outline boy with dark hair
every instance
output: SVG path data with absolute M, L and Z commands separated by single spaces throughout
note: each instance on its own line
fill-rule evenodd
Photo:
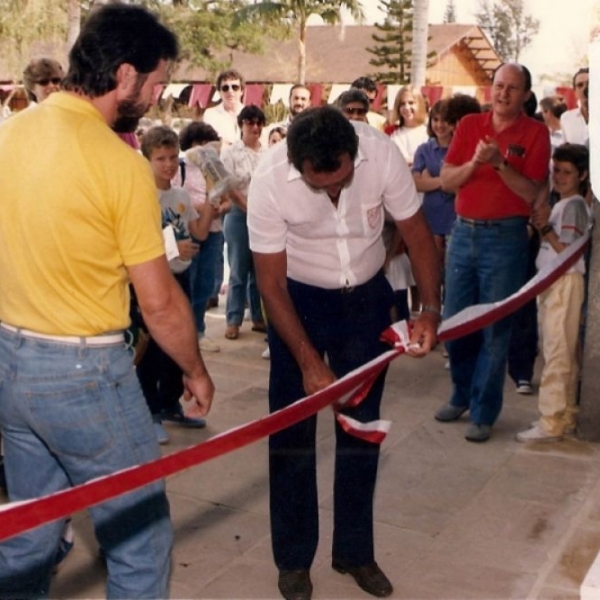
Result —
M 180 256 L 170 259 L 169 264 L 175 278 L 188 298 L 190 297 L 190 285 L 189 268 L 200 247 L 196 240 L 206 240 L 215 211 L 209 203 L 199 216 L 192 206 L 189 194 L 181 187 L 172 187 L 171 181 L 177 173 L 179 166 L 179 142 L 177 134 L 167 126 L 158 126 L 150 129 L 144 135 L 141 146 L 142 153 L 149 161 L 159 193 L 163 227 L 172 227 Z M 158 442 L 163 444 L 168 442 L 168 436 L 162 425 L 163 420 L 175 422 L 188 427 L 205 427 L 205 419 L 186 416 L 179 401 L 183 391 L 183 374 L 179 366 L 150 338 L 148 345 L 137 367 L 139 380 L 151 413 Z
M 538 297 L 538 316 L 544 363 L 540 384 L 538 404 L 541 416 L 529 429 L 516 435 L 519 442 L 553 442 L 561 440 L 564 434 L 575 430 L 576 399 L 579 368 L 577 353 L 580 329 L 581 311 L 585 294 L 584 278 L 585 270 L 585 261 L 582 256 L 571 268 Z M 540 235 L 541 243 L 536 262 L 538 270 L 543 268 L 570 245 L 584 235 L 590 226 L 591 220 L 589 209 L 584 199 L 589 185 L 589 150 L 583 145 L 565 143 L 553 152 L 552 186 L 561 199 L 550 209 L 549 204 L 538 208 L 533 215 L 533 222 Z

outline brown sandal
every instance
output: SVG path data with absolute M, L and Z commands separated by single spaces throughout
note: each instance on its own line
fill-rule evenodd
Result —
M 238 338 L 239 336 L 239 326 L 235 325 L 227 325 L 224 336 L 228 339 L 233 340 Z

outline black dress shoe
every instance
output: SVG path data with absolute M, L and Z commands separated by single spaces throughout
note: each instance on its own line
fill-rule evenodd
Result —
M 313 587 L 310 578 L 309 570 L 305 569 L 297 570 L 280 570 L 279 573 L 278 587 L 283 597 L 287 600 L 311 600 Z
M 378 597 L 386 597 L 391 595 L 393 591 L 393 587 L 388 579 L 376 563 L 374 562 L 370 564 L 361 566 L 349 566 L 335 560 L 332 564 L 332 568 L 342 574 L 348 573 L 355 579 L 357 583 L 363 590 L 372 595 Z

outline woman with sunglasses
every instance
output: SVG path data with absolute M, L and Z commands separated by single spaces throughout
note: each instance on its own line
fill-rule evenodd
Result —
M 225 338 L 230 339 L 237 339 L 244 316 L 245 304 L 248 299 L 253 331 L 266 332 L 266 326 L 261 313 L 260 299 L 256 283 L 253 261 L 249 245 L 247 221 L 247 195 L 251 177 L 265 148 L 261 143 L 260 139 L 266 119 L 262 110 L 254 104 L 243 108 L 238 117 L 238 124 L 241 130 L 241 139 L 231 146 L 222 151 L 222 160 L 225 168 L 240 181 L 240 185 L 230 196 L 232 203 L 231 210 L 224 217 L 224 232 L 230 271 L 226 308 L 226 323 Z
M 32 59 L 23 72 L 23 82 L 30 104 L 36 104 L 41 102 L 54 92 L 59 91 L 64 74 L 62 67 L 56 60 L 49 58 Z
M 241 131 L 237 121 L 237 118 L 243 108 L 242 99 L 244 91 L 244 80 L 242 76 L 238 71 L 233 70 L 229 70 L 220 73 L 217 78 L 216 84 L 216 88 L 219 93 L 221 101 L 217 106 L 209 108 L 204 112 L 203 121 L 211 126 L 216 130 L 220 137 L 224 146 L 230 146 L 240 139 L 240 135 Z

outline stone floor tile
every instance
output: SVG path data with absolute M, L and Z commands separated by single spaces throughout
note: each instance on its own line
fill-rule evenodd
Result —
M 578 589 L 588 570 L 598 554 L 600 547 L 600 525 L 595 521 L 586 520 L 571 533 L 560 553 L 556 566 L 550 573 L 547 579 L 547 585 L 566 587 L 570 589 Z

